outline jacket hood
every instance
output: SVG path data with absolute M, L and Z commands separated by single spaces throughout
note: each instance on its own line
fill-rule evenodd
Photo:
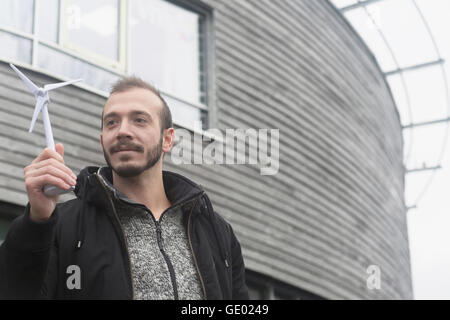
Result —
M 77 230 L 78 240 L 75 247 L 79 250 L 84 241 L 85 223 L 84 215 L 86 214 L 85 209 L 88 203 L 93 206 L 98 208 L 107 207 L 110 205 L 107 193 L 109 188 L 117 197 L 127 197 L 113 186 L 113 177 L 111 168 L 107 167 L 100 167 L 90 166 L 85 168 L 79 173 L 76 186 L 74 192 L 77 197 L 82 203 L 80 217 L 77 222 Z M 212 207 L 208 198 L 203 188 L 199 185 L 187 178 L 179 174 L 172 172 L 163 170 L 163 182 L 166 195 L 172 206 L 174 206 L 196 198 L 200 198 L 204 199 L 200 206 L 203 210 L 195 211 L 197 214 Z
M 105 198 L 104 193 L 104 189 L 98 179 L 99 177 L 105 185 L 118 195 L 124 196 L 121 192 L 114 188 L 112 171 L 110 167 L 99 167 L 91 166 L 85 168 L 79 173 L 76 187 L 74 191 L 75 195 L 81 200 L 91 203 L 96 206 L 100 206 L 104 204 Z M 162 173 L 163 183 L 167 198 L 171 203 L 174 206 L 201 195 L 205 192 L 202 186 L 197 184 L 191 180 L 177 173 L 163 170 Z

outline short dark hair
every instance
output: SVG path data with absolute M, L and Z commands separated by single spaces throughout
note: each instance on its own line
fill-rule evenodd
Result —
M 163 107 L 160 113 L 160 117 L 161 133 L 166 129 L 173 127 L 172 117 L 171 112 L 166 102 L 157 88 L 136 76 L 127 76 L 120 79 L 114 83 L 111 87 L 110 95 L 117 93 L 124 92 L 130 90 L 134 88 L 139 88 L 146 89 L 152 92 L 159 97 L 163 104 Z M 103 111 L 102 114 L 102 119 L 101 121 L 103 129 Z

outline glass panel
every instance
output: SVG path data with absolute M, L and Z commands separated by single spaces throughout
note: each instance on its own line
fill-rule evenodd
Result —
M 111 87 L 112 83 L 119 79 L 120 77 L 81 60 L 48 47 L 44 45 L 39 45 L 39 51 L 38 66 L 59 75 L 62 75 L 70 79 L 82 78 L 84 83 L 103 91 L 109 92 Z
M 46 40 L 52 42 L 57 42 L 58 32 L 59 3 L 59 0 L 39 0 L 37 4 L 38 12 L 38 17 L 37 22 L 38 24 L 37 29 L 37 33 L 40 39 Z
M 70 44 L 82 49 L 86 49 L 91 52 L 116 60 L 118 60 L 119 50 L 119 0 L 98 0 L 94 1 L 88 0 L 69 0 L 68 5 L 64 13 L 64 18 L 67 35 L 66 41 Z
M 171 111 L 173 120 L 176 124 L 189 127 L 187 128 L 194 128 L 197 122 L 201 121 L 201 110 L 179 101 L 164 95 L 163 96 L 167 103 Z
M 428 24 L 430 28 L 434 38 L 436 42 L 441 55 L 446 58 L 450 58 L 450 44 L 448 32 L 449 28 L 449 23 L 450 1 L 444 0 L 432 0 L 434 1 L 426 0 L 416 0 L 416 2 Z M 449 59 L 444 59 L 447 61 Z
M 435 166 L 440 164 L 439 159 L 443 150 L 448 127 L 448 123 L 441 123 L 428 126 L 415 127 L 414 129 L 405 129 L 404 137 L 405 141 L 405 146 L 410 144 L 410 154 L 409 159 L 404 159 L 407 161 L 406 166 L 408 169 L 421 168 L 425 165 L 428 167 Z M 412 135 L 412 139 L 410 142 L 411 136 L 407 134 L 410 130 L 414 131 Z
M 199 15 L 165 1 L 157 0 L 134 0 L 129 2 L 130 8 L 130 58 L 129 63 L 130 73 L 133 73 L 154 84 L 162 90 L 190 102 L 196 103 L 200 102 L 200 80 L 199 29 L 200 19 Z
M 28 33 L 32 33 L 33 27 L 33 14 L 34 0 L 0 0 L 0 25 Z
M 31 64 L 32 46 L 32 41 L 27 39 L 10 34 L 6 32 L 0 31 L 0 57 L 7 59 L 17 60 Z
M 392 49 L 400 66 L 405 67 L 431 61 L 436 60 L 437 56 L 431 40 L 416 8 L 411 0 L 398 0 L 394 1 L 381 1 L 367 6 L 367 9 L 378 13 L 379 17 L 379 26 Z
M 374 55 L 383 71 L 390 71 L 397 68 L 395 61 L 390 51 L 388 46 L 376 26 L 380 23 L 380 14 L 376 12 L 372 12 L 370 18 L 364 9 L 357 9 L 355 10 L 351 10 L 345 13 L 345 16 L 351 24 L 357 31 Z
M 405 203 L 407 207 L 412 206 L 417 204 L 416 201 L 421 195 L 425 190 L 427 186 L 431 181 L 432 176 L 433 172 L 429 171 L 410 173 L 405 176 Z
M 404 73 L 405 80 L 411 100 L 412 114 L 414 122 L 421 122 L 446 118 L 448 115 L 444 81 L 443 80 L 443 74 L 440 66 L 433 66 Z
M 404 81 L 403 83 L 402 79 L 399 74 L 395 74 L 386 78 L 388 82 L 393 96 L 396 104 L 396 106 L 400 116 L 401 124 L 404 125 L 411 124 L 413 121 L 413 113 L 411 109 L 411 104 L 408 99 L 409 97 L 409 92 L 405 90 Z M 406 86 L 406 80 L 405 83 Z

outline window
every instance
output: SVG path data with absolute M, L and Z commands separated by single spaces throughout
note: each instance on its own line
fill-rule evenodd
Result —
M 323 300 L 323 298 L 314 294 L 278 280 L 251 270 L 246 269 L 246 283 L 249 290 L 250 299 L 267 300 Z
M 195 121 L 200 121 L 203 108 L 201 105 L 206 103 L 206 96 L 204 70 L 204 30 L 205 19 L 204 15 L 189 9 L 184 8 L 167 1 L 155 0 L 134 0 L 129 2 L 130 28 L 129 68 L 130 72 L 150 81 L 169 96 L 165 96 L 173 114 L 174 122 L 183 123 L 188 126 L 192 126 Z M 182 97 L 181 101 L 175 97 Z
M 125 58 L 124 50 L 121 50 L 121 44 L 125 41 L 124 37 L 125 33 L 125 16 L 118 13 L 125 12 L 125 2 L 117 0 L 63 0 L 61 11 L 61 35 L 60 42 L 61 46 L 90 60 L 91 61 L 106 65 L 118 70 L 124 70 Z M 122 3 L 122 10 L 120 7 Z
M 199 53 L 199 39 L 198 34 L 200 19 L 198 14 L 185 10 L 170 3 L 158 0 L 136 0 L 130 2 L 131 30 L 130 70 L 147 78 L 152 79 L 165 91 L 183 97 L 195 103 L 200 103 Z
M 59 0 L 47 0 L 43 1 L 39 1 L 37 8 L 37 28 L 36 32 L 39 39 L 54 43 L 58 43 L 59 27 L 59 13 L 60 9 Z
M 32 33 L 33 27 L 33 12 L 34 0 L 23 0 L 19 1 L 15 0 L 1 0 L 0 2 L 2 10 L 2 14 L 0 16 L 0 25 L 26 33 Z
M 0 51 L 0 57 L 4 57 L 6 59 L 10 59 L 22 61 L 31 64 L 32 48 L 32 41 L 26 38 L 14 35 L 4 31 L 0 30 L 0 44 L 1 42 Z
M 34 4 L 32 0 L 17 1 L 13 0 L 1 0 L 0 4 L 2 9 L 0 15 L 0 44 L 0 57 L 3 57 L 7 59 L 16 59 L 27 63 L 31 63 L 32 49 L 32 41 L 25 36 L 27 34 L 31 34 L 33 30 L 33 8 Z M 10 33 L 9 30 L 16 30 L 17 34 Z
M 2 7 L 0 14 L 0 58 L 9 62 L 27 64 L 39 71 L 49 72 L 53 75 L 69 79 L 83 78 L 85 84 L 107 96 L 112 83 L 123 75 L 137 75 L 156 86 L 162 93 L 172 111 L 175 124 L 193 128 L 197 121 L 202 121 L 205 129 L 208 108 L 206 68 L 207 64 L 206 28 L 209 12 L 203 5 L 196 7 L 196 1 L 176 0 L 26 0 L 0 0 Z

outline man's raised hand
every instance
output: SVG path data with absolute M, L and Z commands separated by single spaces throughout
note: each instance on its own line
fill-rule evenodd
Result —
M 55 209 L 58 196 L 52 197 L 47 197 L 43 190 L 45 185 L 54 185 L 67 191 L 71 186 L 75 186 L 77 177 L 64 163 L 63 154 L 64 156 L 64 148 L 62 144 L 55 144 L 56 152 L 48 148 L 44 149 L 33 161 L 31 164 L 24 168 L 24 179 L 30 205 L 30 218 L 36 222 L 41 222 L 47 220 Z

